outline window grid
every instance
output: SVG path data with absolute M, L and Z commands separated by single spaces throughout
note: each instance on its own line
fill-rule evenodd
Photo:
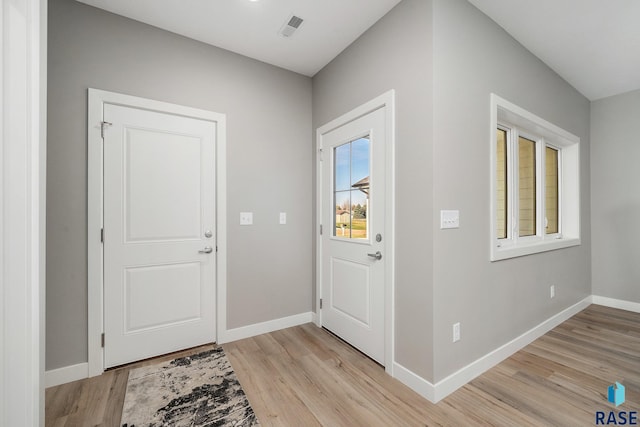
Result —
M 335 214 L 334 218 L 333 237 L 348 239 L 369 239 L 369 199 L 370 185 L 369 181 L 370 161 L 370 140 L 368 135 L 341 144 L 333 148 L 333 193 L 334 198 L 333 207 Z

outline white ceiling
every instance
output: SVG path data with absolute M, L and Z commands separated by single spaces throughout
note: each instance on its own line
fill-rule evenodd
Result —
M 77 0 L 84 3 L 158 27 L 268 63 L 309 76 L 315 74 L 397 4 L 401 0 L 262 0 L 253 2 L 248 0 Z M 293 13 L 305 20 L 292 37 L 285 38 L 277 34 Z
M 594 100 L 640 88 L 640 1 L 635 0 L 468 0 L 496 22 L 516 39 L 589 99 Z
M 315 74 L 401 0 L 261 0 L 254 2 L 245 0 L 77 0 L 84 3 L 290 70 L 309 76 Z M 589 99 L 593 100 L 640 88 L 640 0 L 469 0 Z M 293 13 L 305 20 L 296 33 L 290 38 L 282 37 L 277 33 Z

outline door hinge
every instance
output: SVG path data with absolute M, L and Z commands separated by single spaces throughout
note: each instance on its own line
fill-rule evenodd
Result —
M 104 348 L 105 346 L 105 335 L 103 332 L 101 335 L 101 347 Z
M 323 161 L 323 149 L 318 149 L 319 156 L 319 160 L 322 161 Z
M 100 236 L 101 243 L 104 243 L 104 229 L 102 228 L 101 227 Z
M 323 228 L 322 223 L 319 227 L 320 233 L 321 236 L 323 233 Z
M 101 138 L 104 139 L 104 134 L 106 126 L 109 126 L 114 125 L 110 122 L 102 121 L 101 123 L 100 121 L 101 131 Z
M 323 307 L 323 299 L 320 299 L 319 304 L 319 308 L 322 309 Z

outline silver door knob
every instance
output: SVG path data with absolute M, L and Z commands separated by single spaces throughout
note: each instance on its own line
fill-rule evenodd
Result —
M 382 259 L 382 255 L 380 251 L 375 252 L 377 253 L 369 253 L 367 254 L 368 256 L 376 259 L 376 260 L 380 260 Z
M 211 253 L 213 252 L 213 248 L 208 246 L 207 246 L 202 250 L 197 251 L 200 253 L 207 253 L 205 254 Z

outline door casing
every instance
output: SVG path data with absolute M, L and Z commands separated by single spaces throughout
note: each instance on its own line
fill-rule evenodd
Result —
M 104 356 L 102 342 L 104 311 L 103 290 L 103 246 L 101 240 L 101 230 L 103 226 L 103 164 L 102 133 L 103 108 L 105 104 L 113 104 L 212 121 L 216 122 L 216 230 L 217 238 L 215 242 L 217 247 L 216 262 L 216 337 L 211 338 L 219 340 L 221 333 L 226 332 L 226 264 L 227 225 L 226 180 L 226 118 L 224 114 L 96 89 L 88 88 L 88 201 L 88 234 L 87 238 L 88 252 L 88 373 L 90 377 L 102 374 L 104 370 Z
M 322 152 L 323 146 L 323 136 L 332 131 L 375 110 L 382 108 L 385 110 L 385 164 L 386 174 L 384 182 L 386 195 L 385 215 L 386 253 L 383 262 L 385 262 L 385 287 L 384 291 L 385 301 L 384 307 L 385 313 L 385 371 L 392 376 L 395 362 L 394 355 L 394 297 L 395 233 L 395 91 L 391 90 L 318 128 L 316 132 L 316 151 L 317 157 L 316 172 L 316 260 L 316 325 L 322 328 L 322 312 L 320 308 L 320 299 L 322 295 L 322 241 L 320 237 L 322 214 L 324 207 L 322 203 L 322 195 L 325 190 L 322 185 L 322 173 L 321 156 L 330 154 Z M 331 226 L 325 223 L 323 232 L 330 232 Z

